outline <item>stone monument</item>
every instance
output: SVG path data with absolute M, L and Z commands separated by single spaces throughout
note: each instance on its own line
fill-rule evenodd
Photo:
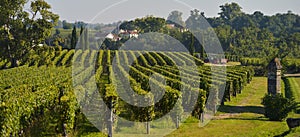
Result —
M 278 58 L 273 59 L 269 64 L 268 67 L 268 94 L 271 94 L 276 95 L 277 93 L 281 93 L 281 71 L 282 67 L 280 61 L 280 59 Z

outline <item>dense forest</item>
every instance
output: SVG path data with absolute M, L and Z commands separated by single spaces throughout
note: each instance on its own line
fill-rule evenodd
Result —
M 227 4 L 220 6 L 222 12 L 219 13 L 220 16 L 215 18 L 208 18 L 209 23 L 214 27 L 217 34 L 222 44 L 224 50 L 231 54 L 242 56 L 251 57 L 264 57 L 272 55 L 281 54 L 283 57 L 286 54 L 291 57 L 299 57 L 300 31 L 300 16 L 289 11 L 283 14 L 278 14 L 271 16 L 265 16 L 262 12 L 257 11 L 252 14 L 247 14 L 243 12 L 241 7 L 235 3 L 231 4 Z
M 244 13 L 239 5 L 235 3 L 220 5 L 221 11 L 218 17 L 211 18 L 205 17 L 205 13 L 201 12 L 196 9 L 192 11 L 188 19 L 184 22 L 182 19 L 182 13 L 178 11 L 173 11 L 169 16 L 167 21 L 157 19 L 154 24 L 150 17 L 144 19 L 140 19 L 130 22 L 126 22 L 121 25 L 121 28 L 126 29 L 138 28 L 142 31 L 148 32 L 149 30 L 143 28 L 151 28 L 151 31 L 157 31 L 159 26 L 156 24 L 167 23 L 171 20 L 176 22 L 178 26 L 190 29 L 199 28 L 200 30 L 203 25 L 201 18 L 204 17 L 213 28 L 219 39 L 225 52 L 232 55 L 237 55 L 241 57 L 253 57 L 282 56 L 299 57 L 300 27 L 300 16 L 289 11 L 288 13 L 278 14 L 271 16 L 267 16 L 262 13 L 257 11 L 252 14 L 248 14 Z M 180 39 L 181 38 L 185 39 L 190 35 L 183 33 L 170 32 L 170 35 Z M 195 42 L 193 46 L 196 47 L 200 43 Z M 156 26 L 148 26 L 143 24 L 153 24 Z M 189 45 L 192 43 L 185 43 L 185 45 Z M 184 43 L 184 39 L 179 41 Z M 188 42 L 193 41 L 189 39 Z

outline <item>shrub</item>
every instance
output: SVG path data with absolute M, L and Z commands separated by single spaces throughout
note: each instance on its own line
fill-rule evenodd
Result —
M 272 121 L 281 121 L 287 117 L 289 112 L 290 112 L 295 109 L 296 109 L 297 105 L 297 103 L 293 100 L 283 97 L 282 94 L 278 94 L 274 95 L 267 95 L 263 98 L 262 105 L 264 105 L 265 110 L 265 114 L 264 115 Z

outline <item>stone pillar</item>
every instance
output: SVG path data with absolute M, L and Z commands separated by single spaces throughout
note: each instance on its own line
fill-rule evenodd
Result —
M 280 59 L 278 58 L 273 59 L 269 64 L 268 67 L 268 94 L 272 94 L 274 95 L 280 93 L 281 93 L 281 71 L 282 67 L 280 61 Z

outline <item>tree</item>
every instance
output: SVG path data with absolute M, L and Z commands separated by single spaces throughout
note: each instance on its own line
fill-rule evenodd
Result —
M 67 22 L 65 19 L 62 23 L 63 27 L 63 29 L 71 29 L 72 28 L 72 24 Z
M 237 17 L 238 17 L 244 13 L 240 10 L 242 9 L 238 4 L 233 2 L 233 3 L 230 4 L 226 3 L 225 5 L 221 5 L 220 8 L 221 8 L 221 12 L 219 13 L 218 13 L 225 23 L 229 23 L 229 24 Z
M 193 10 L 192 10 L 190 15 L 188 19 L 187 19 L 185 23 L 187 28 L 195 30 L 196 28 L 200 27 L 200 22 L 197 20 L 199 20 L 201 15 L 199 14 L 199 10 L 195 9 Z
M 80 33 L 81 36 L 84 30 L 84 26 L 81 26 Z
M 90 49 L 89 38 L 89 31 L 87 27 L 84 31 L 84 42 L 85 40 L 84 45 L 85 43 L 84 47 L 86 47 L 83 49 Z
M 274 95 L 265 95 L 265 96 L 262 100 L 262 106 L 263 104 L 265 109 L 265 113 L 264 115 L 272 121 L 281 121 L 287 117 L 289 112 L 290 112 L 295 109 L 296 109 L 298 104 L 292 99 L 293 100 L 283 97 L 283 95 L 281 94 L 278 94 Z
M 119 27 L 120 29 L 127 30 L 135 30 L 136 28 L 136 27 L 133 21 L 124 21 Z
M 79 39 L 79 47 L 82 49 L 84 49 L 85 42 L 84 44 L 85 41 L 84 40 L 84 31 L 85 29 L 82 25 L 81 27 Z
M 155 32 L 160 32 L 162 31 L 164 26 L 166 25 L 166 21 L 165 19 L 151 16 L 149 16 L 144 18 L 138 19 L 137 18 L 134 22 L 135 26 L 137 26 L 137 29 L 140 30 L 138 31 L 142 33 Z
M 71 42 L 71 49 L 75 49 L 77 42 L 78 38 L 77 37 L 77 33 L 75 25 L 74 26 L 72 31 Z
M 15 0 L 13 1 L 1 0 L 0 5 L 1 8 L 0 13 L 1 18 L 0 19 L 0 44 L 1 42 L 0 49 L 0 57 L 11 61 L 12 67 L 17 67 L 17 61 L 21 59 L 36 45 L 42 43 L 45 39 L 47 37 L 51 34 L 51 30 L 55 25 L 58 19 L 58 15 L 54 14 L 50 11 L 51 6 L 43 0 L 36 0 L 31 2 L 30 11 L 24 10 L 24 6 L 27 2 L 27 0 Z
M 231 27 L 228 25 L 222 25 L 224 26 L 219 26 L 216 28 L 215 29 L 216 32 L 219 39 L 222 44 L 222 47 L 224 51 L 225 51 L 229 50 L 231 42 L 232 31 Z
M 57 25 L 56 24 L 55 28 L 63 28 L 63 25 L 61 20 L 58 20 Z
M 60 35 L 61 31 L 58 29 L 55 30 L 55 35 Z
M 167 19 L 169 22 L 170 23 L 174 23 L 178 26 L 176 27 L 185 27 L 185 23 L 182 18 L 183 13 L 176 10 L 174 11 L 172 11 L 169 15 Z
M 86 26 L 88 24 L 83 22 L 84 21 L 76 21 L 74 24 L 76 28 L 78 28 L 82 26 Z
M 255 11 L 252 16 L 253 17 L 251 17 L 256 24 L 256 27 L 262 28 L 263 27 L 263 23 L 264 23 L 266 18 L 263 13 L 259 11 Z

